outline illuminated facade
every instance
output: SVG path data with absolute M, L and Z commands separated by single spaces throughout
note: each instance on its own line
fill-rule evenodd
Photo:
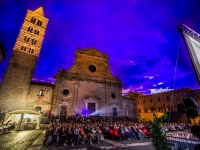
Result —
M 36 64 L 41 48 L 47 24 L 48 24 L 48 19 L 44 17 L 43 7 L 41 7 L 34 11 L 32 11 L 28 10 L 21 29 L 20 30 L 19 34 L 14 47 L 13 50 L 12 55 L 3 78 L 0 90 L 0 110 L 4 110 L 9 111 L 18 109 L 27 108 L 27 99 L 28 93 Z
M 66 70 L 60 69 L 55 76 L 56 80 L 52 103 L 52 113 L 59 115 L 73 115 L 77 113 L 81 114 L 85 116 L 91 115 L 110 116 L 121 116 L 122 89 L 122 84 L 119 78 L 115 78 L 110 71 L 108 61 L 109 57 L 105 54 L 101 52 L 94 48 L 90 48 L 88 49 L 84 49 L 80 50 L 80 49 L 76 51 L 77 56 L 75 57 L 75 61 L 74 65 L 70 68 Z
M 171 101 L 172 99 L 171 116 L 172 114 L 173 118 L 169 118 L 172 120 L 175 119 L 177 122 L 177 120 L 182 121 L 186 121 L 186 116 L 182 114 L 185 113 L 185 108 L 183 100 L 184 97 L 188 97 L 188 93 L 191 93 L 193 90 L 190 88 L 181 88 L 183 89 L 178 89 L 173 91 L 173 93 L 172 95 L 172 91 L 165 92 L 154 94 L 148 95 L 144 95 L 140 94 L 136 97 L 135 98 L 134 113 L 138 115 L 134 115 L 140 117 L 144 120 L 153 119 L 153 112 L 156 112 L 157 116 L 160 116 L 165 112 L 169 113 L 170 111 Z M 135 93 L 130 92 L 129 94 L 129 98 L 131 94 L 134 95 Z

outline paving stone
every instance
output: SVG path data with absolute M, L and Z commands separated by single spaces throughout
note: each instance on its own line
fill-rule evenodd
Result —
M 27 150 L 38 137 L 42 132 L 44 130 L 27 130 L 23 131 L 15 131 L 10 133 L 2 134 L 0 136 L 0 150 Z

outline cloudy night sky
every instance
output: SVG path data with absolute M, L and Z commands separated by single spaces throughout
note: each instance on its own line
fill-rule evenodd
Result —
M 89 48 L 93 47 L 110 56 L 109 62 L 111 71 L 116 78 L 119 75 L 125 91 L 131 90 L 141 92 L 146 94 L 154 90 L 162 90 L 175 88 L 190 87 L 194 89 L 200 88 L 199 86 L 185 45 L 183 39 L 177 29 L 179 24 L 184 24 L 200 34 L 200 1 L 198 0 L 105 0 L 21 0 L 0 0 L 0 40 L 3 44 L 6 50 L 7 58 L 2 63 L 0 67 L 0 78 L 2 78 L 9 60 L 18 35 L 28 9 L 33 11 L 43 5 L 45 17 L 49 19 L 42 47 L 34 75 L 34 79 L 54 82 L 53 75 L 57 72 L 60 67 L 66 69 L 72 66 L 74 62 L 75 52 L 79 46 L 82 48 Z M 175 67 L 177 54 L 178 49 L 178 60 L 175 86 L 173 87 Z

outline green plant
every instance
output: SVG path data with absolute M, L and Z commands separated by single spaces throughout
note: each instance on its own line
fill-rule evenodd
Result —
M 198 111 L 193 107 L 188 107 L 186 111 L 186 113 L 187 117 L 193 119 L 195 125 L 195 118 L 199 117 L 198 116 Z
M 153 113 L 153 121 L 149 121 L 150 125 L 152 126 L 152 130 L 151 135 L 153 144 L 156 150 L 170 150 L 170 147 L 165 134 L 162 130 L 161 123 L 165 122 L 164 121 L 167 117 L 167 113 L 164 113 L 161 117 L 157 117 L 155 113 Z

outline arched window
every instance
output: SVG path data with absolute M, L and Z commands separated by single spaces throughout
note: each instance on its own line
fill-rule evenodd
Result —
M 158 98 L 159 103 L 160 102 L 160 98 Z
M 35 52 L 34 51 L 33 48 L 31 53 Z
M 158 109 L 159 112 L 163 112 L 163 107 L 161 106 L 159 106 Z
M 38 27 L 39 25 L 40 27 L 42 23 L 39 19 L 37 22 Z
M 28 37 L 26 42 L 28 43 L 30 41 L 30 37 L 29 39 Z
M 33 23 L 37 22 L 36 21 L 36 18 L 34 18 Z
M 39 35 L 39 29 L 37 32 L 37 35 Z
M 150 108 L 151 112 L 154 112 L 155 110 L 155 109 L 152 105 Z
M 26 51 L 26 47 L 24 47 L 24 51 Z
M 31 23 L 33 23 L 34 19 L 34 17 L 31 18 Z
M 31 28 L 30 31 L 31 33 L 33 30 L 33 28 Z
M 168 106 L 165 108 L 167 108 L 167 112 L 170 112 L 170 107 L 171 109 L 171 113 L 172 111 L 172 107 L 170 105 L 166 105 Z
M 33 39 L 32 40 L 31 44 L 33 45 L 36 44 L 37 40 Z
M 26 43 L 27 38 L 25 35 L 24 40 Z
M 185 108 L 183 104 L 179 103 L 177 106 L 177 109 L 179 113 L 185 113 Z
M 22 51 L 24 48 L 24 46 L 22 46 L 21 49 Z
M 30 27 L 28 27 L 28 31 L 30 31 Z
M 170 100 L 169 96 L 167 96 L 167 100 Z
M 148 110 L 145 106 L 144 108 L 144 113 L 147 113 L 148 111 Z
M 42 21 L 39 21 L 39 26 L 41 26 L 42 25 Z

